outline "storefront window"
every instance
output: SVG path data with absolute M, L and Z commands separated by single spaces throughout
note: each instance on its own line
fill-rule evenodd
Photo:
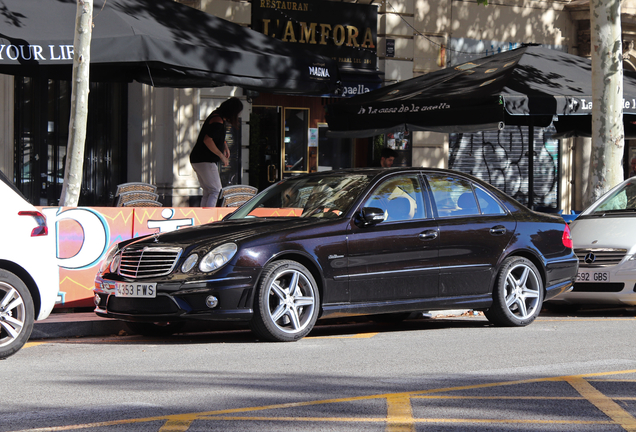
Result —
M 318 171 L 322 171 L 334 169 L 349 168 L 353 166 L 352 157 L 353 159 L 353 146 L 351 138 L 333 138 L 327 137 L 328 125 L 325 123 L 319 123 L 318 147 L 319 151 L 318 164 Z
M 284 173 L 295 173 L 308 172 L 308 157 L 309 109 L 305 108 L 284 108 L 284 144 L 283 161 Z
M 58 205 L 61 193 L 66 159 L 70 110 L 71 82 L 44 78 L 15 77 L 15 125 L 14 168 L 16 185 L 33 205 Z M 87 132 L 82 184 L 79 206 L 105 206 L 112 205 L 117 184 L 126 182 L 126 131 L 125 127 L 127 114 L 126 84 L 116 83 L 90 83 Z

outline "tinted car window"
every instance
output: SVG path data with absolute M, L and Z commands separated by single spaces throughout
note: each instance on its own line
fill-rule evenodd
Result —
M 470 183 L 467 181 L 456 177 L 439 175 L 428 175 L 427 177 L 439 217 L 475 215 L 480 214 L 479 207 Z
M 482 214 L 505 214 L 506 212 L 496 200 L 490 195 L 482 189 L 476 186 L 475 191 L 479 204 L 480 209 Z
M 393 177 L 383 182 L 372 194 L 365 203 L 363 207 L 372 207 L 379 208 L 385 212 L 385 221 L 400 221 L 427 218 L 431 216 L 428 214 L 423 202 L 421 187 L 417 175 L 412 174 Z
M 302 176 L 290 178 L 270 187 L 238 209 L 229 219 L 239 219 L 253 217 L 306 217 L 331 218 L 340 216 L 350 208 L 353 203 L 368 185 L 370 178 L 366 175 L 359 175 L 326 174 L 322 176 Z

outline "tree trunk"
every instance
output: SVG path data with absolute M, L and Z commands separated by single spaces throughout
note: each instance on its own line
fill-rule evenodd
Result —
M 88 112 L 90 49 L 92 30 L 93 0 L 77 0 L 77 8 L 74 43 L 74 54 L 72 80 L 71 109 L 69 125 L 69 137 L 67 147 L 63 186 L 59 205 L 76 207 L 78 203 L 81 189 L 83 170 L 84 152 Z
M 595 201 L 611 188 L 623 180 L 622 162 L 624 143 L 623 110 L 623 69 L 621 27 L 621 9 L 620 0 L 590 0 L 592 70 L 592 148 L 590 158 L 590 166 L 587 205 Z

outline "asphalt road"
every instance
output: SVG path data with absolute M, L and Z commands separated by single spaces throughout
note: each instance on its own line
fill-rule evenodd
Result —
M 414 319 L 395 325 L 351 321 L 337 325 L 320 325 L 307 338 L 295 343 L 265 343 L 257 341 L 250 332 L 241 329 L 187 334 L 155 339 L 124 335 L 31 341 L 17 354 L 0 363 L 0 431 L 30 430 L 49 431 L 388 431 L 636 431 L 636 310 L 583 312 L 575 316 L 545 314 L 526 328 L 494 328 L 482 317 Z

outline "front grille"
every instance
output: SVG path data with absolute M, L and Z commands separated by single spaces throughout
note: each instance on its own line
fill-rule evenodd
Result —
M 123 276 L 135 279 L 155 277 L 166 275 L 170 273 L 174 268 L 180 256 L 182 249 L 177 247 L 166 247 L 138 246 L 134 246 L 125 247 L 122 252 L 118 273 Z
M 605 292 L 609 293 L 614 292 L 619 292 L 623 290 L 625 286 L 624 283 L 598 283 L 575 283 L 572 292 Z
M 585 267 L 604 267 L 617 265 L 624 257 L 627 251 L 626 249 L 621 249 L 594 248 L 590 249 L 575 249 L 575 253 L 578 257 L 580 266 Z

